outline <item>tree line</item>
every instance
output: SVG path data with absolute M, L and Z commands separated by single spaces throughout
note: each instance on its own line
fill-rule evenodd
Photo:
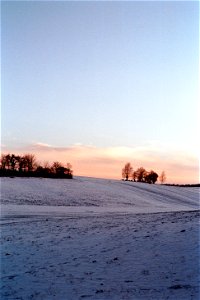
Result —
M 55 161 L 51 164 L 46 161 L 42 166 L 38 163 L 34 154 L 26 154 L 22 156 L 8 153 L 9 154 L 2 154 L 0 162 L 0 176 L 7 176 L 12 177 L 16 176 L 23 177 L 34 177 L 57 178 L 73 178 L 73 174 L 72 165 L 68 162 L 65 167 L 61 162 Z M 159 175 L 155 171 L 151 170 L 152 171 L 147 171 L 142 167 L 141 167 L 134 171 L 130 163 L 131 162 L 127 162 L 122 170 L 122 178 L 127 181 L 131 179 L 135 182 L 144 182 L 152 184 L 156 182 L 158 178 L 162 184 L 166 181 L 166 176 L 164 171 Z
M 149 171 L 147 171 L 142 167 L 141 167 L 134 171 L 132 166 L 130 162 L 126 163 L 122 170 L 122 179 L 127 181 L 131 179 L 132 181 L 136 182 L 143 182 L 151 184 L 155 184 L 156 180 L 157 182 L 158 177 L 162 185 L 166 180 L 166 176 L 164 170 L 160 175 L 160 176 L 154 171 L 153 170 Z
M 65 167 L 61 162 L 56 161 L 51 164 L 46 162 L 42 165 L 38 164 L 34 154 L 26 154 L 22 156 L 8 153 L 10 154 L 2 154 L 0 164 L 0 176 L 8 176 L 13 177 L 11 176 L 28 177 L 34 177 L 57 178 L 69 178 L 69 179 L 73 178 L 73 172 L 71 164 L 67 163 Z

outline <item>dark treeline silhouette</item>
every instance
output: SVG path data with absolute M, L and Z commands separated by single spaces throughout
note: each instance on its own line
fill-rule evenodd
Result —
M 13 154 L 2 154 L 1 156 L 0 169 L 0 176 L 13 177 L 17 176 L 20 177 L 33 177 L 56 178 L 66 178 L 71 179 L 73 178 L 73 174 L 72 167 L 70 163 L 67 163 L 66 168 L 62 163 L 55 161 L 51 166 L 47 161 L 42 167 L 41 165 L 37 163 L 36 158 L 34 154 L 26 154 L 22 156 L 17 155 Z
M 132 181 L 136 182 L 143 182 L 151 184 L 155 184 L 158 178 L 158 174 L 152 170 L 151 171 L 147 171 L 142 167 L 141 167 L 134 171 L 130 163 L 128 161 L 128 164 L 127 162 L 122 170 L 122 176 L 123 180 L 127 181 L 131 179 Z M 164 172 L 162 172 L 160 180 L 163 184 L 166 179 L 166 177 Z
M 198 183 L 196 184 L 165 184 L 163 185 L 168 186 L 183 187 L 200 187 L 200 184 Z

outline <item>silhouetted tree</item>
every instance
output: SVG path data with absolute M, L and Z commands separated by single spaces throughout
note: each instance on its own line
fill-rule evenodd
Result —
M 60 163 L 61 162 L 56 161 L 54 162 L 53 163 L 51 167 L 52 172 L 56 174 L 59 173 L 59 169 L 64 166 Z
M 162 185 L 166 180 L 166 175 L 164 171 L 163 170 L 159 177 L 159 179 Z
M 25 171 L 26 166 L 26 162 L 24 156 L 20 157 L 22 156 L 19 156 L 18 161 L 19 168 L 19 172 L 22 173 L 24 171 Z
M 59 162 L 54 162 L 51 169 L 52 169 L 53 173 L 57 176 L 55 177 L 62 178 L 66 178 L 64 177 L 72 178 L 73 170 L 72 172 L 72 167 L 70 163 L 67 163 L 67 167 L 65 167 Z
M 142 167 L 141 167 L 137 169 L 136 172 L 136 177 L 138 182 L 145 182 L 145 178 L 147 173 L 145 169 Z
M 67 169 L 65 167 L 61 166 L 59 167 L 58 167 L 56 171 L 56 175 L 61 178 L 65 176 Z
M 5 154 L 1 154 L 1 169 L 4 170 L 5 170 L 7 162 L 6 155 Z
M 48 162 L 44 163 L 44 167 L 35 162 L 37 161 L 36 160 L 35 155 L 31 154 L 26 154 L 23 156 L 17 156 L 14 154 L 3 154 L 1 155 L 0 166 L 0 176 L 31 176 L 53 178 L 73 178 L 73 174 L 72 167 L 70 163 L 67 163 L 65 168 L 60 162 L 55 161 L 51 167 Z
M 39 165 L 39 167 L 38 165 L 35 171 L 37 175 L 42 177 L 42 176 L 44 173 L 44 168 L 43 167 Z
M 14 171 L 17 163 L 18 162 L 17 158 L 18 157 L 13 154 L 11 154 L 10 157 L 10 165 L 12 170 Z
M 45 161 L 43 165 L 43 171 L 45 176 L 48 177 L 48 174 L 52 173 L 51 172 L 51 167 L 49 163 L 50 162 Z
M 156 180 L 157 182 L 158 174 L 152 170 L 150 172 L 146 173 L 145 179 L 145 183 L 146 182 L 150 184 L 155 184 Z
M 50 166 L 50 165 L 48 161 L 46 161 L 43 163 L 43 167 L 46 169 L 49 169 L 49 171 L 51 167 Z
M 6 158 L 6 166 L 8 170 L 11 168 L 11 164 L 10 160 L 11 156 L 10 154 L 7 154 L 5 160 Z
M 19 155 L 15 156 L 16 162 L 15 170 L 16 169 L 18 171 L 20 171 L 20 164 L 21 158 Z
M 122 178 L 125 178 L 126 182 L 132 175 L 133 169 L 129 161 L 128 164 L 127 162 L 122 170 Z
M 135 170 L 132 175 L 133 181 L 135 182 L 137 178 L 137 172 Z
M 34 170 L 32 169 L 34 169 L 36 165 L 36 161 L 35 156 L 34 154 L 25 154 L 24 157 L 24 161 L 25 167 L 29 173 L 30 172 Z

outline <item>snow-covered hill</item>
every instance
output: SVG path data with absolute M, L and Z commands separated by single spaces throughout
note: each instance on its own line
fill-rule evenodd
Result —
M 39 179 L 17 178 L 2 178 L 1 193 L 2 200 L 1 209 L 1 266 L 0 299 L 67 300 L 80 300 L 84 299 L 93 300 L 165 300 L 200 300 L 199 283 L 199 188 L 186 188 L 144 184 L 111 180 L 78 177 L 73 180 Z
M 109 212 L 142 213 L 187 210 L 192 210 L 199 209 L 199 193 L 200 189 L 197 187 L 188 187 L 166 186 L 157 184 L 153 185 L 142 183 L 138 183 L 113 180 L 100 179 L 81 177 L 76 177 L 74 180 L 26 178 L 2 178 L 2 185 L 1 194 L 2 200 L 2 204 L 7 204 L 6 207 L 2 206 L 2 211 L 14 208 L 16 212 L 22 211 L 22 206 L 18 207 L 18 205 L 23 205 L 23 209 L 28 213 L 33 211 L 29 205 L 35 205 L 35 209 L 38 213 L 42 213 L 46 211 L 50 212 L 71 213 L 87 212 L 100 213 Z

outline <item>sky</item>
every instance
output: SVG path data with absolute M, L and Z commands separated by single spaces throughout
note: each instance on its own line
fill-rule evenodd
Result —
M 130 1 L 111 2 L 93 1 L 2 1 L 1 6 L 1 66 L 2 70 L 1 87 L 1 152 L 6 153 L 35 153 L 39 162 L 51 161 L 71 162 L 75 175 L 121 179 L 121 170 L 125 163 L 130 161 L 134 169 L 141 166 L 160 172 L 165 170 L 168 182 L 183 183 L 199 182 L 198 143 L 198 125 L 199 106 L 198 102 L 199 18 L 198 2 L 194 1 Z

